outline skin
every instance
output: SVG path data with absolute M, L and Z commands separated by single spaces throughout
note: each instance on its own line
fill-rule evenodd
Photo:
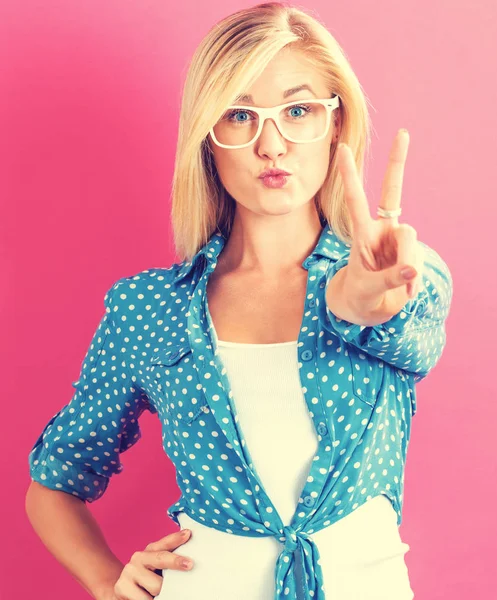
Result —
M 267 120 L 258 141 L 246 148 L 233 150 L 220 148 L 210 141 L 220 179 L 236 202 L 236 213 L 232 231 L 220 257 L 218 267 L 230 272 L 256 274 L 261 280 L 274 281 L 274 272 L 280 273 L 282 277 L 302 271 L 301 264 L 317 243 L 322 228 L 312 199 L 323 183 L 328 169 L 331 148 L 338 135 L 339 113 L 336 109 L 327 137 L 313 144 L 293 144 L 282 137 L 272 121 Z M 125 566 L 112 554 L 85 503 L 67 494 L 51 490 L 32 481 L 26 503 L 30 521 L 55 556 L 97 600 L 137 600 L 158 595 L 162 585 L 161 569 L 182 569 L 181 558 L 188 555 L 177 549 L 190 539 L 191 532 L 184 537 L 176 532 L 148 545 L 144 551 L 136 551 Z M 416 279 L 421 278 L 423 259 L 414 228 L 392 219 L 372 219 L 350 148 L 346 145 L 338 149 L 337 158 L 353 223 L 353 240 L 349 264 L 334 276 L 327 289 L 327 304 L 334 313 L 354 323 L 371 325 L 385 321 L 398 312 L 407 301 L 410 288 L 399 274 L 401 265 L 413 265 L 417 271 Z M 322 78 L 297 51 L 284 50 L 272 61 L 247 93 L 252 94 L 256 106 L 268 107 L 284 103 L 283 91 L 303 83 L 309 83 L 319 98 L 330 97 Z M 402 181 L 409 137 L 400 131 L 394 141 L 384 182 L 380 206 L 389 209 L 400 207 Z M 281 168 L 293 173 L 283 189 L 266 189 L 257 177 L 262 170 L 272 167 Z M 309 91 L 301 91 L 285 101 L 312 99 Z M 414 278 L 410 283 L 414 291 L 417 282 Z M 51 510 L 53 518 L 46 518 Z
M 272 120 L 266 120 L 260 136 L 251 146 L 238 149 L 220 148 L 208 137 L 220 179 L 227 190 L 236 202 L 236 212 L 232 230 L 219 259 L 218 269 L 224 272 L 255 275 L 260 281 L 274 282 L 274 272 L 283 276 L 302 269 L 301 265 L 306 256 L 311 253 L 320 235 L 321 227 L 313 198 L 324 182 L 330 161 L 331 144 L 336 142 L 338 131 L 334 119 L 338 119 L 339 109 L 332 112 L 331 125 L 327 136 L 321 140 L 310 144 L 292 143 L 283 138 Z M 310 65 L 302 54 L 293 50 L 283 49 L 270 63 L 246 93 L 252 95 L 255 106 L 269 107 L 293 101 L 332 97 L 321 74 Z M 280 189 L 267 189 L 258 177 L 265 168 L 281 168 L 291 173 L 286 186 Z M 285 90 L 303 83 L 309 84 L 316 94 L 303 90 L 285 99 L 282 94 Z
M 178 531 L 150 543 L 141 551 L 135 551 L 126 565 L 112 552 L 93 514 L 84 501 L 68 493 L 48 488 L 35 481 L 31 481 L 26 496 L 25 506 L 28 519 L 41 540 L 55 558 L 88 593 L 88 597 L 98 600 L 143 600 L 157 597 L 163 584 L 162 569 L 169 569 L 189 571 L 181 566 L 181 558 L 189 558 L 187 549 L 182 547 L 191 539 L 193 533 L 187 529 L 184 536 Z
M 348 265 L 339 271 L 331 280 L 326 292 L 327 306 L 338 317 L 359 325 L 372 326 L 383 323 L 399 312 L 406 303 L 421 290 L 424 259 L 424 248 L 418 243 L 416 230 L 408 224 L 398 224 L 398 217 L 372 219 L 368 202 L 356 168 L 351 149 L 345 144 L 340 144 L 337 158 L 340 172 L 344 181 L 345 195 L 352 222 L 353 238 Z M 403 177 L 409 141 L 408 130 L 400 129 L 394 139 L 382 188 L 380 206 L 387 210 L 400 209 Z M 414 275 L 411 279 L 406 279 L 401 272 L 406 267 L 412 267 Z
M 339 109 L 335 109 L 327 136 L 313 144 L 290 143 L 280 134 L 273 120 L 266 120 L 259 138 L 248 147 L 235 149 L 221 148 L 208 138 L 221 182 L 237 204 L 232 230 L 219 259 L 218 273 L 254 276 L 261 282 L 269 285 L 277 279 L 283 281 L 290 275 L 301 273 L 303 260 L 313 251 L 321 232 L 321 225 L 313 200 L 325 179 L 329 164 L 332 145 L 336 143 L 339 131 Z M 340 270 L 331 281 L 326 292 L 327 306 L 338 316 L 358 324 L 375 325 L 386 321 L 398 312 L 420 288 L 423 262 L 423 251 L 413 227 L 398 223 L 398 218 L 371 218 L 368 203 L 349 146 L 343 145 L 337 152 L 338 167 L 343 179 L 347 203 L 351 214 L 353 233 L 349 265 Z M 299 51 L 285 48 L 273 59 L 246 93 L 252 95 L 254 106 L 271 107 L 286 102 L 331 97 L 323 77 Z M 403 174 L 409 140 L 406 130 L 400 130 L 394 140 L 383 185 L 380 206 L 386 209 L 400 207 Z M 291 173 L 286 186 L 279 189 L 267 189 L 257 177 L 265 168 L 281 168 Z M 284 100 L 283 91 L 306 82 L 315 90 L 315 97 L 306 89 Z M 398 274 L 403 266 L 414 266 L 415 276 L 410 283 Z
M 166 536 L 155 542 L 148 544 L 144 551 L 135 552 L 128 563 L 124 567 L 118 580 L 111 589 L 107 589 L 99 596 L 98 600 L 144 600 L 149 597 L 143 590 L 147 590 L 153 599 L 160 594 L 163 582 L 162 573 L 155 572 L 164 569 L 171 569 L 187 571 L 193 568 L 194 561 L 187 556 L 173 552 L 190 539 L 191 530 L 185 529 Z M 188 559 L 190 562 L 189 566 L 183 563 L 183 559 Z
M 321 232 L 319 218 L 312 200 L 324 181 L 329 164 L 331 144 L 337 140 L 337 122 L 332 122 L 327 137 L 313 144 L 293 144 L 282 137 L 273 122 L 267 120 L 257 141 L 246 148 L 232 150 L 221 148 L 209 140 L 221 181 L 236 202 L 236 213 L 232 231 L 220 257 L 218 269 L 232 273 L 257 275 L 261 280 L 274 281 L 275 270 L 283 275 L 302 269 L 301 263 L 314 247 Z M 398 218 L 372 218 L 351 150 L 345 143 L 337 149 L 337 159 L 352 220 L 353 235 L 349 263 L 333 277 L 326 291 L 328 307 L 338 316 L 358 324 L 374 324 L 383 322 L 395 315 L 416 292 L 422 271 L 423 257 L 414 228 L 405 224 L 399 225 Z M 153 569 L 180 568 L 180 557 L 171 551 L 187 541 L 177 532 L 149 545 L 144 552 L 135 553 L 112 590 L 101 599 L 134 598 L 138 592 L 137 584 L 154 595 L 159 594 L 162 578 Z M 297 52 L 284 50 L 274 59 L 248 92 L 253 96 L 255 105 L 266 107 L 284 103 L 283 91 L 302 83 L 309 83 L 319 98 L 329 97 L 329 93 L 319 73 L 313 70 Z M 388 210 L 400 207 L 403 175 L 409 140 L 406 130 L 400 130 L 394 140 L 383 185 L 380 206 Z M 293 173 L 286 187 L 279 189 L 266 189 L 258 178 L 260 171 L 270 167 L 281 168 Z M 399 274 L 403 266 L 414 266 L 416 276 L 409 282 Z M 301 91 L 285 101 L 311 99 L 309 91 Z

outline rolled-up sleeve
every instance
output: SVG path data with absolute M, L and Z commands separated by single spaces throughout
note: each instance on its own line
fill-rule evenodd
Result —
M 453 281 L 448 267 L 437 252 L 422 242 L 418 242 L 423 246 L 425 252 L 424 269 L 422 277 L 423 285 L 416 297 L 410 299 L 399 312 L 386 322 L 375 326 L 358 325 L 338 318 L 325 305 L 326 317 L 324 327 L 339 335 L 344 341 L 352 344 L 363 351 L 401 369 L 413 373 L 415 382 L 422 380 L 438 362 L 446 344 L 446 331 L 445 322 L 449 312 L 453 293 Z M 326 274 L 326 289 L 333 276 L 342 268 L 348 264 L 349 252 L 335 262 L 331 263 Z
M 92 502 L 103 496 L 111 476 L 124 470 L 119 456 L 134 445 L 142 436 L 137 418 L 146 410 L 157 412 L 145 394 L 134 382 L 127 365 L 125 349 L 117 332 L 113 318 L 114 306 L 113 298 L 120 280 L 107 291 L 104 298 L 105 313 L 97 327 L 83 361 L 78 380 L 71 384 L 75 391 L 71 400 L 49 420 L 29 453 L 29 467 L 31 479 L 51 489 L 64 491 L 88 502 Z

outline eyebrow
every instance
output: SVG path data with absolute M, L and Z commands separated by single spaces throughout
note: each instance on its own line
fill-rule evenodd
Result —
M 283 98 L 286 98 L 297 93 L 298 92 L 303 90 L 307 90 L 311 92 L 316 98 L 317 96 L 313 89 L 312 89 L 310 85 L 306 84 L 302 84 L 293 87 L 287 90 L 283 94 Z M 253 104 L 253 99 L 251 95 L 244 94 L 239 96 L 235 99 L 235 104 L 241 101 Z

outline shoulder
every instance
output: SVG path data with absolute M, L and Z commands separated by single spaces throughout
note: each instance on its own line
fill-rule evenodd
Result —
M 132 311 L 140 307 L 144 307 L 152 305 L 157 305 L 166 300 L 173 288 L 176 275 L 182 263 L 175 263 L 167 268 L 151 268 L 126 276 L 124 276 L 115 281 L 107 290 L 104 297 L 104 302 L 107 312 L 113 312 L 125 310 Z

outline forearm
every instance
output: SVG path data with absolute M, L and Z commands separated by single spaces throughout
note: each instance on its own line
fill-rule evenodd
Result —
M 405 288 L 399 288 L 388 290 L 380 301 L 376 301 L 371 306 L 367 306 L 363 303 L 360 307 L 354 304 L 354 298 L 347 295 L 345 291 L 344 284 L 347 273 L 348 265 L 339 270 L 330 281 L 326 290 L 326 301 L 328 309 L 338 318 L 354 324 L 366 326 L 375 326 L 386 322 L 399 312 L 406 303 L 408 298 Z
M 26 512 L 31 524 L 45 546 L 56 559 L 81 585 L 95 600 L 113 600 L 113 586 L 118 579 L 124 566 L 111 551 L 98 524 L 89 509 L 83 501 L 64 492 L 49 489 L 36 482 L 32 482 L 26 496 Z

